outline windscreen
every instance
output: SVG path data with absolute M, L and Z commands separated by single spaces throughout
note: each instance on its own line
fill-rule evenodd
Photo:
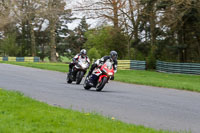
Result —
M 108 61 L 105 63 L 108 69 L 112 69 L 112 63 L 109 61 Z

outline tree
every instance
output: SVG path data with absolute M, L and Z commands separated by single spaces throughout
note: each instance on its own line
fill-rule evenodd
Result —
M 11 7 L 10 0 L 5 0 L 7 1 L 3 0 L 0 0 L 0 30 L 7 24 L 8 24 L 13 21 L 13 19 L 10 15 L 10 14 Z
M 75 33 L 77 37 L 77 40 L 76 40 L 78 44 L 78 48 L 79 52 L 83 47 L 83 44 L 87 41 L 87 37 L 86 39 L 85 34 L 88 30 L 89 26 L 86 21 L 86 19 L 84 16 L 81 20 L 81 21 L 77 28 L 75 28 Z
M 75 11 L 81 11 L 87 15 L 87 18 L 91 18 L 95 19 L 99 18 L 104 19 L 104 23 L 106 21 L 111 21 L 113 24 L 114 28 L 116 28 L 116 29 L 120 28 L 120 9 L 124 7 L 125 6 L 126 0 L 99 0 L 91 2 L 90 0 L 85 0 L 81 2 L 80 2 L 78 7 L 75 8 Z
M 44 61 L 44 58 L 49 56 L 49 50 L 50 52 L 49 46 L 48 44 L 50 39 L 49 37 L 49 33 L 48 31 L 44 31 L 38 30 L 38 32 L 36 32 L 36 44 L 38 44 L 38 51 L 37 55 L 39 56 L 42 61 Z
M 172 37 L 173 35 L 174 42 L 177 42 L 172 46 L 176 47 L 177 55 L 179 61 L 181 62 L 185 62 L 188 60 L 199 60 L 196 58 L 200 57 L 200 45 L 199 41 L 200 33 L 199 34 L 200 28 L 199 29 L 200 23 L 200 18 L 199 20 L 200 14 L 199 6 L 200 8 L 200 1 L 188 0 L 179 0 L 175 1 L 169 0 L 171 1 L 166 1 L 162 2 L 161 0 L 161 8 L 163 11 L 163 17 L 161 18 L 162 26 L 164 26 L 168 28 L 171 32 L 170 32 Z M 193 55 L 196 54 L 196 56 Z
M 86 34 L 87 40 L 84 46 L 86 49 L 90 49 L 94 47 L 95 47 L 98 52 L 101 56 L 104 56 L 109 54 L 111 50 L 116 50 L 118 52 L 119 56 L 121 59 L 125 57 L 127 53 L 127 41 L 126 36 L 121 33 L 120 31 L 116 31 L 116 29 L 112 27 L 103 27 L 99 29 L 95 29 L 89 30 Z
M 95 60 L 96 59 L 102 58 L 101 57 L 97 49 L 96 48 L 92 48 L 90 49 L 89 49 L 88 53 L 89 59 L 90 57 L 91 62 Z
M 73 19 L 74 18 L 70 18 L 71 14 L 69 11 L 68 13 L 61 17 L 63 18 L 61 20 L 60 18 L 56 25 L 57 29 L 56 27 L 56 43 L 57 45 L 56 50 L 59 54 L 60 55 L 59 58 L 62 56 L 66 56 L 66 49 L 70 48 L 71 47 L 71 43 L 69 43 L 67 38 L 69 37 L 71 32 L 74 32 L 69 29 L 68 28 L 67 23 L 71 23 Z
M 62 17 L 66 17 L 66 15 L 69 16 L 70 10 L 65 9 L 66 3 L 64 0 L 48 0 L 46 3 L 46 8 L 44 10 L 44 15 L 47 20 L 48 18 L 49 23 L 49 27 L 48 28 L 50 35 L 50 40 L 49 44 L 50 48 L 50 59 L 52 62 L 56 62 L 57 61 L 56 56 L 56 28 L 58 27 L 56 27 L 58 23 Z
M 17 0 L 19 1 L 14 1 L 13 4 L 12 12 L 13 12 L 15 17 L 18 21 L 18 28 L 19 26 L 22 30 L 22 36 L 24 36 L 22 40 L 24 40 L 27 38 L 27 34 L 28 34 L 30 43 L 30 55 L 35 56 L 36 56 L 36 46 L 35 33 L 36 23 L 37 23 L 36 19 L 39 15 L 39 10 L 44 7 L 43 6 L 44 3 L 40 2 L 40 0 L 25 0 L 27 1 L 21 0 Z M 26 41 L 22 41 L 24 42 Z
M 139 26 L 141 22 L 141 18 L 142 14 L 141 16 L 142 9 L 139 1 L 138 0 L 134 1 L 132 0 L 128 0 L 126 7 L 119 10 L 122 12 L 123 20 L 123 24 L 124 30 L 128 37 L 128 58 L 131 59 L 131 47 L 136 46 L 137 46 L 141 39 L 139 37 Z
M 15 41 L 16 41 L 16 34 L 14 33 L 12 34 L 10 34 L 7 36 L 6 37 L 3 41 L 1 45 L 0 46 L 2 51 L 3 49 L 4 55 L 5 56 L 17 56 L 20 51 L 20 47 L 18 46 L 17 45 Z
M 112 27 L 101 27 L 103 28 L 96 29 L 92 29 L 87 32 L 86 33 L 87 41 L 84 45 L 84 47 L 88 50 L 94 47 L 95 47 L 98 52 L 101 56 L 103 56 L 109 53 L 110 49 L 110 45 L 112 42 L 110 31 L 111 31 Z
M 78 26 L 72 31 L 73 30 L 69 31 L 69 35 L 65 40 L 66 45 L 62 47 L 66 47 L 62 49 L 65 50 L 70 51 L 70 53 L 70 54 L 69 54 L 66 54 L 71 57 L 71 55 L 69 55 L 71 54 L 74 55 L 78 53 L 78 51 L 79 53 L 82 48 L 83 50 L 83 46 L 84 44 L 87 40 L 86 36 L 85 35 L 85 34 L 88 30 L 89 26 L 86 21 L 85 17 L 83 17 L 80 22 Z

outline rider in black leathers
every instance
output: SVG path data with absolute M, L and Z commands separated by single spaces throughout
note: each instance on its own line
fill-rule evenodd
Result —
M 118 55 L 116 51 L 111 51 L 109 56 L 105 56 L 100 59 L 99 59 L 93 63 L 91 67 L 89 72 L 88 73 L 87 77 L 89 77 L 92 73 L 94 69 L 104 63 L 105 63 L 109 58 L 111 62 L 112 62 L 115 74 L 117 71 L 117 63 L 118 65 L 117 59 Z M 114 77 L 112 77 L 111 80 L 114 80 Z

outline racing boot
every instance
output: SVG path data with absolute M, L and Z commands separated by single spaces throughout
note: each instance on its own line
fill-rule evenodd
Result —
M 97 65 L 95 64 L 93 64 L 90 69 L 86 77 L 86 78 L 90 76 Z
M 91 75 L 93 70 L 92 71 L 92 66 L 88 73 L 86 77 L 87 78 Z

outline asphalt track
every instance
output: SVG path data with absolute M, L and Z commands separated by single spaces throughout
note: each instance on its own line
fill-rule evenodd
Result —
M 105 116 L 112 117 L 128 123 L 132 123 L 138 125 L 142 125 L 158 129 L 166 129 L 172 131 L 192 131 L 192 133 L 200 133 L 200 93 L 191 92 L 178 90 L 138 85 L 122 83 L 113 81 L 106 85 L 102 92 L 97 92 L 93 89 L 89 91 L 83 89 L 83 85 L 69 84 L 66 83 L 66 73 L 57 72 L 44 70 L 25 67 L 0 63 L 0 87 L 9 90 L 16 90 L 22 92 L 26 95 L 38 100 L 45 102 L 49 104 L 86 112 L 91 112 L 95 111 Z

